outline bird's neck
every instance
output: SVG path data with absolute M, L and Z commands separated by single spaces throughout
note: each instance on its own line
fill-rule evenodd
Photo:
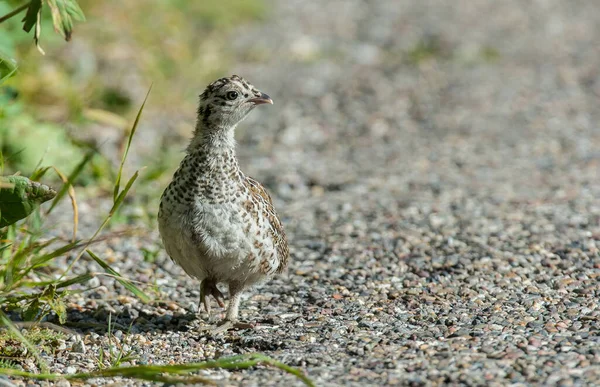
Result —
M 235 127 L 224 128 L 210 127 L 208 128 L 198 123 L 193 137 L 187 149 L 188 157 L 195 160 L 196 169 L 194 168 L 194 175 L 210 175 L 212 178 L 217 179 L 235 175 L 239 170 L 239 166 L 236 155 L 234 133 Z
M 235 140 L 234 138 L 235 126 L 229 127 L 206 126 L 199 120 L 196 126 L 193 137 L 187 149 L 189 153 L 199 150 L 203 150 L 206 155 L 217 154 L 224 152 L 230 153 L 231 152 L 235 153 Z
M 187 205 L 200 199 L 206 203 L 220 204 L 233 201 L 236 197 L 236 187 L 242 176 L 235 153 L 235 145 L 233 139 L 233 129 L 229 135 L 224 131 L 220 134 L 216 132 L 201 132 L 197 129 L 187 149 L 187 153 L 174 175 L 173 179 L 166 191 L 166 201 L 174 205 L 180 204 Z

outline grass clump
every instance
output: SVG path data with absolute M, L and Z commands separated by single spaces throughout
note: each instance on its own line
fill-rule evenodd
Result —
M 119 341 L 115 339 L 112 333 L 112 315 L 109 315 L 108 324 L 108 340 L 109 344 L 106 350 L 102 347 L 101 347 L 96 360 L 99 369 L 104 369 L 120 367 L 138 359 L 138 357 L 132 349 L 126 350 L 124 346 Z
M 448 57 L 450 53 L 439 35 L 430 34 L 417 41 L 415 44 L 406 54 L 409 63 L 416 65 L 432 60 Z
M 131 141 L 136 131 L 148 94 L 139 110 L 129 135 L 113 189 L 113 206 L 91 238 L 85 241 L 77 240 L 78 209 L 72 182 L 77 178 L 91 158 L 88 154 L 67 177 L 55 167 L 37 168 L 32 177 L 32 181 L 40 178 L 52 169 L 62 178 L 63 184 L 47 212 L 43 214 L 39 210 L 23 225 L 12 224 L 0 231 L 0 306 L 7 308 L 21 310 L 21 316 L 27 321 L 39 321 L 49 313 L 54 312 L 62 324 L 66 320 L 66 308 L 63 300 L 68 293 L 68 288 L 76 284 L 83 284 L 93 277 L 91 273 L 68 278 L 70 271 L 82 255 L 87 252 L 99 265 L 104 271 L 113 276 L 143 301 L 148 302 L 150 298 L 130 282 L 123 278 L 100 258 L 88 249 L 119 209 L 139 175 L 137 170 L 122 187 L 123 167 L 126 161 Z M 45 215 L 49 214 L 67 194 L 71 197 L 74 216 L 73 221 L 74 226 L 72 241 L 65 243 L 56 238 L 44 239 L 43 236 Z M 46 273 L 44 269 L 55 259 L 76 250 L 79 251 L 66 269 L 57 277 Z
M 22 337 L 42 352 L 51 354 L 55 352 L 60 340 L 65 340 L 65 333 L 48 328 L 38 327 L 33 327 L 30 329 L 22 330 Z M 29 350 L 20 337 L 12 331 L 3 328 L 0 332 L 0 358 L 6 359 L 9 358 L 19 358 L 28 356 Z M 15 366 L 16 362 L 10 362 Z M 2 367 L 5 368 L 14 368 L 12 367 Z

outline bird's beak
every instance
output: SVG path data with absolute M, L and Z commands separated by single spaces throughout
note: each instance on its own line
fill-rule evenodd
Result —
M 266 104 L 273 104 L 273 100 L 266 94 L 265 93 L 261 93 L 260 97 L 253 98 L 248 100 L 250 102 L 254 103 L 255 105 Z

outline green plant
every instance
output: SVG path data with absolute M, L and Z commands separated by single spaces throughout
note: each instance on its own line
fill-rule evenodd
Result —
M 97 360 L 98 368 L 100 369 L 120 367 L 123 363 L 130 362 L 138 359 L 133 350 L 125 351 L 124 346 L 112 336 L 112 314 L 109 314 L 108 323 L 108 348 L 106 351 L 101 347 Z M 105 364 L 109 364 L 108 368 Z
M 14 223 L 28 216 L 36 208 L 42 203 L 52 199 L 56 196 L 56 191 L 49 187 L 22 176 L 8 176 L 0 177 L 0 228 Z
M 55 349 L 58 345 L 58 341 L 65 338 L 65 334 L 59 331 L 43 327 L 33 327 L 33 328 L 21 331 L 22 337 L 28 342 L 40 350 L 47 353 L 54 353 Z M 28 349 L 19 336 L 10 330 L 4 329 L 0 329 L 0 357 L 5 359 L 22 357 L 27 355 Z
M 42 122 L 24 109 L 23 104 L 18 101 L 17 96 L 20 90 L 13 88 L 0 89 L 0 151 L 11 157 L 11 164 L 22 165 L 31 165 L 33 160 L 37 158 L 51 147 L 60 148 L 61 152 L 51 152 L 50 163 L 59 164 L 63 166 L 70 165 L 69 160 L 77 159 L 81 153 L 77 146 L 73 145 L 62 127 L 49 122 Z M 17 29 L 17 16 L 25 11 L 25 15 L 22 21 L 22 28 L 26 33 L 34 29 L 34 40 L 39 52 L 44 53 L 39 44 L 40 35 L 42 30 L 42 23 L 50 17 L 55 30 L 66 40 L 70 39 L 73 28 L 73 20 L 85 20 L 83 13 L 76 0 L 32 0 L 22 5 L 10 9 L 12 2 L 4 2 L 0 4 L 0 22 L 3 28 L 2 35 L 0 39 L 0 86 L 17 73 L 17 62 L 14 58 L 17 53 L 17 49 L 25 34 Z M 42 137 L 46 141 L 38 141 Z M 43 12 L 47 8 L 50 12 Z
M 16 73 L 17 67 L 16 62 L 12 59 L 6 56 L 0 52 L 0 86 L 8 79 Z
M 13 362 L 11 360 L 5 359 L 0 358 L 0 368 L 17 369 L 18 369 L 18 366 Z
M 0 18 L 0 24 L 26 10 L 26 13 L 23 22 L 23 30 L 29 33 L 34 26 L 34 41 L 39 51 L 43 54 L 45 53 L 39 44 L 41 33 L 41 26 L 43 5 L 45 2 L 50 9 L 55 30 L 62 35 L 65 40 L 70 41 L 73 28 L 73 19 L 83 21 L 85 17 L 76 0 L 32 0 L 27 3 L 11 11 Z
M 38 365 L 43 372 L 47 372 L 48 368 L 46 363 L 41 357 L 38 348 L 18 330 L 16 326 L 10 321 L 4 313 L 0 309 L 0 323 L 6 328 L 8 332 L 18 339 L 19 343 L 29 351 L 27 352 L 37 360 Z
M 141 250 L 145 262 L 147 262 L 151 263 L 155 262 L 157 257 L 161 250 L 157 249 L 149 249 L 145 247 L 142 247 Z
M 78 211 L 73 183 L 91 159 L 90 153 L 82 159 L 68 176 L 62 173 L 55 167 L 38 168 L 31 177 L 36 180 L 52 169 L 59 175 L 63 183 L 48 211 L 44 214 L 38 210 L 22 225 L 13 224 L 0 231 L 0 306 L 7 308 L 20 310 L 23 318 L 27 321 L 39 321 L 50 312 L 54 312 L 62 324 L 66 319 L 66 309 L 64 299 L 69 293 L 69 288 L 77 284 L 82 285 L 98 273 L 88 273 L 74 277 L 66 278 L 74 265 L 86 251 L 108 275 L 112 276 L 143 301 L 148 303 L 151 299 L 130 281 L 124 278 L 90 250 L 89 248 L 122 205 L 129 191 L 139 175 L 139 170 L 121 187 L 123 167 L 126 161 L 131 141 L 136 131 L 146 100 L 144 100 L 133 124 L 113 189 L 113 206 L 91 238 L 85 241 L 77 240 Z M 51 213 L 59 201 L 68 195 L 71 199 L 74 214 L 73 223 L 73 239 L 66 243 L 56 238 L 42 239 L 45 215 Z M 43 269 L 49 265 L 57 258 L 79 248 L 79 253 L 66 269 L 58 277 L 48 275 Z M 32 280 L 37 277 L 43 280 Z

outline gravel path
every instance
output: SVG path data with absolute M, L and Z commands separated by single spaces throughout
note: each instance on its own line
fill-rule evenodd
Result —
M 233 35 L 239 64 L 233 69 L 273 97 L 276 105 L 254 113 L 238 132 L 242 168 L 269 186 L 290 236 L 292 260 L 288 273 L 245 295 L 240 317 L 258 323 L 259 329 L 209 338 L 194 331 L 201 323 L 194 319 L 199 287 L 160 252 L 155 263 L 144 262 L 140 248 L 158 250 L 156 230 L 112 241 L 96 253 L 113 258 L 113 265 L 129 277 L 155 284 L 164 302 L 144 307 L 110 278 L 94 279 L 100 287 L 73 298 L 70 322 L 105 322 L 108 311 L 123 329 L 116 334 L 135 351 L 142 362 L 200 361 L 218 356 L 258 351 L 303 369 L 319 385 L 543 384 L 568 386 L 600 383 L 600 49 L 600 7 L 592 1 L 438 1 L 380 0 L 277 1 L 267 23 L 243 28 Z M 227 385 L 300 385 L 296 379 L 272 370 L 212 372 Z M 107 340 L 105 331 L 84 330 L 88 354 L 60 351 L 54 366 L 83 370 L 96 365 L 89 355 Z

